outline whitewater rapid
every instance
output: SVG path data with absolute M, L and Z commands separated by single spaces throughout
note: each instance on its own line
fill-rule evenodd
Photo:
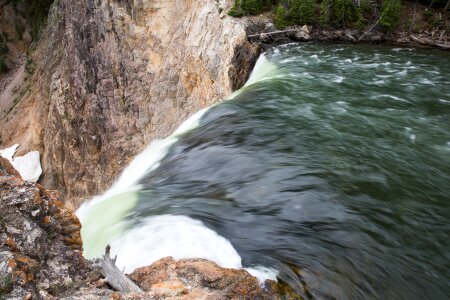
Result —
M 111 253 L 117 256 L 117 266 L 129 273 L 139 267 L 146 266 L 164 257 L 171 256 L 176 259 L 201 258 L 213 261 L 222 267 L 239 269 L 243 268 L 240 256 L 230 241 L 204 225 L 201 221 L 182 215 L 160 215 L 146 217 L 136 225 L 126 218 L 136 205 L 141 187 L 138 183 L 142 177 L 158 168 L 162 159 L 166 156 L 172 145 L 176 143 L 181 135 L 198 127 L 201 119 L 214 105 L 197 112 L 179 126 L 173 134 L 162 140 L 155 140 L 142 152 L 135 157 L 132 161 L 123 171 L 116 182 L 103 194 L 95 197 L 81 206 L 76 213 L 83 226 L 81 232 L 84 245 L 84 256 L 89 259 L 101 257 L 107 244 L 111 244 Z M 266 78 L 267 74 L 274 71 L 275 67 L 269 63 L 263 53 L 258 60 L 246 86 Z M 262 282 L 267 279 L 276 280 L 277 271 L 263 266 L 250 266 L 245 269 Z M 232 99 L 239 94 L 238 90 L 227 99 Z

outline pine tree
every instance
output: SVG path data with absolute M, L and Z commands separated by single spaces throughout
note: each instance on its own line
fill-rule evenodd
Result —
M 332 5 L 331 0 L 323 0 L 321 4 L 320 3 L 319 14 L 320 14 L 319 19 L 319 25 L 322 26 L 328 26 L 330 21 L 331 11 L 331 7 Z
M 382 8 L 381 17 L 379 23 L 384 29 L 388 31 L 392 31 L 394 29 L 398 26 L 400 20 L 400 16 L 401 4 L 400 0 L 383 0 L 383 4 Z
M 357 21 L 359 15 L 358 10 L 353 0 L 333 0 L 332 15 L 335 25 L 339 26 L 346 27 Z
M 302 25 L 307 24 L 311 24 L 314 11 L 314 0 L 291 0 L 290 11 L 290 19 L 294 24 L 298 24 Z
M 285 18 L 286 18 L 285 14 L 285 10 L 282 4 L 281 3 L 277 6 L 274 22 L 275 20 L 275 26 L 280 29 L 284 29 L 287 26 Z

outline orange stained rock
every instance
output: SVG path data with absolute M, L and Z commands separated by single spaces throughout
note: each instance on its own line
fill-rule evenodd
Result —
M 17 246 L 13 238 L 9 237 L 7 237 L 6 242 L 9 247 L 13 250 L 14 250 L 18 247 Z
M 42 199 L 38 191 L 35 191 L 33 199 L 33 203 L 36 205 L 38 205 L 42 204 Z

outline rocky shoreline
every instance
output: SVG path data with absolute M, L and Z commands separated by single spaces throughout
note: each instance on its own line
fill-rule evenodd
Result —
M 288 27 L 284 30 L 277 30 L 274 25 L 272 20 L 265 17 L 248 17 L 247 35 L 249 41 L 259 45 L 263 51 L 270 49 L 271 47 L 294 42 L 307 42 L 311 41 L 322 42 L 333 42 L 355 44 L 381 44 L 393 46 L 434 49 L 450 51 L 450 33 L 444 30 L 434 31 L 423 31 L 419 33 L 413 33 L 401 31 L 386 33 L 376 29 L 367 30 L 343 29 L 327 29 L 315 28 L 311 26 L 292 26 Z

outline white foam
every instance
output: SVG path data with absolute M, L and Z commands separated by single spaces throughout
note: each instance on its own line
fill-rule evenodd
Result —
M 267 53 L 262 53 L 259 57 L 248 79 L 243 88 L 240 89 L 234 92 L 229 96 L 227 100 L 233 99 L 242 93 L 245 89 L 247 87 L 255 83 L 269 78 L 274 78 L 277 74 L 274 72 L 278 70 L 278 67 L 267 59 Z
M 411 48 L 394 48 L 391 50 L 397 52 L 402 51 L 413 51 L 413 49 Z
M 340 76 L 336 76 L 335 80 L 334 78 L 332 82 L 337 83 L 342 83 L 344 79 L 344 77 Z
M 361 67 L 368 68 L 378 68 L 380 64 L 378 63 L 371 63 L 369 64 L 361 64 Z
M 277 279 L 278 271 L 274 269 L 260 266 L 257 266 L 253 267 L 249 267 L 244 269 L 249 272 L 252 276 L 256 277 L 259 281 L 261 283 L 268 279 L 270 280 L 277 281 Z
M 408 127 L 404 127 L 407 135 L 412 143 L 415 143 L 416 139 L 416 135 L 412 133 L 412 128 Z
M 428 79 L 424 78 L 419 81 L 421 84 L 434 85 L 434 82 L 433 82 Z
M 231 268 L 242 268 L 241 258 L 229 241 L 207 227 L 200 221 L 184 216 L 164 215 L 147 217 L 143 222 L 136 227 L 126 232 L 119 238 L 111 242 L 111 250 L 113 254 L 117 254 L 117 265 L 122 269 L 124 267 L 126 272 L 131 272 L 136 268 L 148 265 L 164 257 L 171 256 L 175 259 L 202 258 L 210 260 L 215 262 L 222 267 Z
M 379 85 L 383 85 L 387 82 L 384 80 L 376 80 L 372 82 L 374 84 Z
M 398 101 L 405 102 L 409 102 L 406 100 L 393 95 L 389 95 L 389 94 L 387 95 L 383 95 L 386 96 L 388 98 Z
M 171 136 L 163 140 L 156 140 L 151 143 L 146 149 L 135 157 L 132 161 L 124 170 L 117 181 L 114 184 L 109 192 L 116 191 L 120 191 L 132 186 L 133 185 L 148 172 L 155 169 L 159 166 L 159 162 L 164 158 L 171 146 L 175 143 L 177 139 Z
M 273 71 L 277 69 L 276 65 L 268 61 L 266 54 L 267 53 L 262 53 L 259 57 L 253 69 L 249 78 L 244 86 L 244 87 L 248 86 L 269 76 Z

